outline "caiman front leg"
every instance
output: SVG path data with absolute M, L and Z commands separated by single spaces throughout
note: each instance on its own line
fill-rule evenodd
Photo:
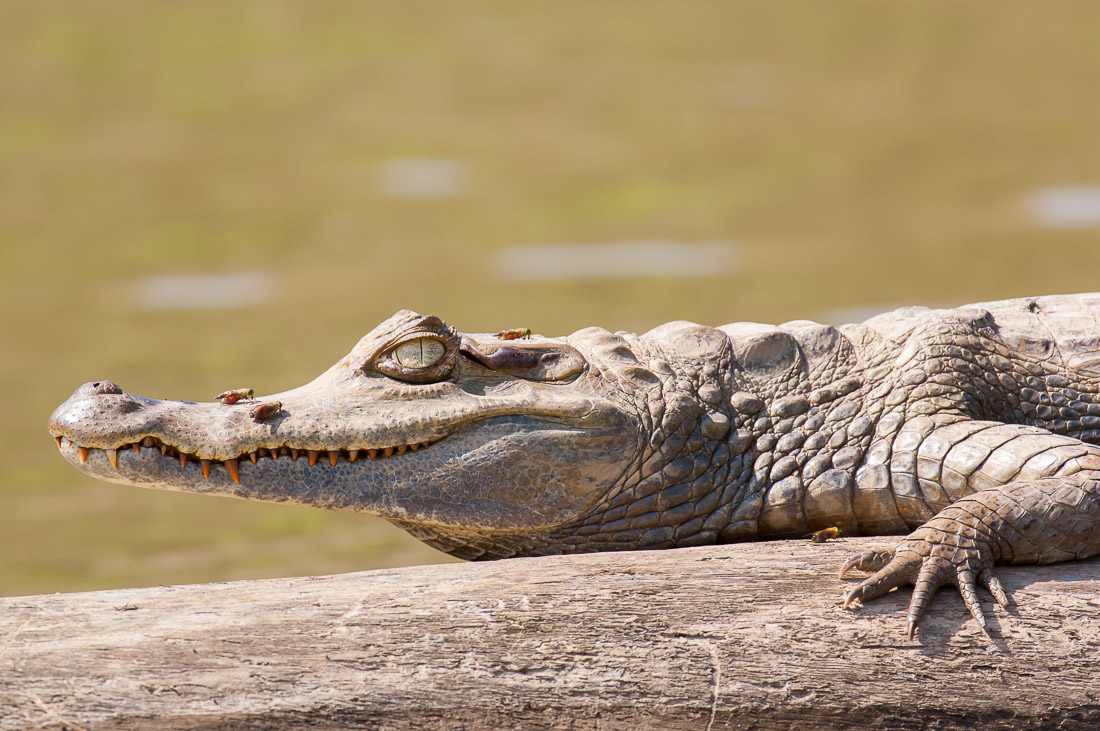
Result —
M 1010 601 L 993 571 L 994 563 L 1045 564 L 1100 555 L 1100 450 L 1091 445 L 1025 426 L 972 423 L 933 430 L 916 449 L 928 465 L 928 458 L 941 458 L 943 471 L 938 483 L 946 493 L 993 484 L 956 500 L 919 527 L 891 551 L 869 551 L 849 557 L 841 567 L 841 578 L 853 567 L 875 573 L 851 590 L 844 602 L 846 608 L 854 601 L 867 602 L 907 583 L 915 586 L 909 606 L 907 628 L 910 639 L 937 589 L 947 583 L 957 586 L 968 609 L 984 631 L 988 625 L 978 599 L 977 586 L 984 586 L 1003 607 Z M 932 487 L 926 477 L 919 484 Z M 1016 480 L 995 485 L 1004 478 Z

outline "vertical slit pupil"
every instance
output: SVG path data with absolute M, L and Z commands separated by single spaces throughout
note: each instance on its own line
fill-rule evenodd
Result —
M 424 368 L 432 366 L 441 359 L 445 351 L 445 346 L 434 338 L 416 338 L 397 347 L 392 356 L 400 365 L 410 368 Z

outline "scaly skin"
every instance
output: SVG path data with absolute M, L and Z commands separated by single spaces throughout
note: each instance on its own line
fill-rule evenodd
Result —
M 713 328 L 685 322 L 667 323 L 641 336 L 589 328 L 560 339 L 511 340 L 456 332 L 437 319 L 402 310 L 363 338 L 351 353 L 307 386 L 256 400 L 283 403 L 271 416 L 249 417 L 250 406 L 149 400 L 129 395 L 108 381 L 85 384 L 51 416 L 49 427 L 66 459 L 89 474 L 115 482 L 363 512 L 383 516 L 438 549 L 468 559 L 592 551 L 665 548 L 804 535 L 828 527 L 863 536 L 912 532 L 893 552 L 866 552 L 845 562 L 841 574 L 855 567 L 875 573 L 851 591 L 847 602 L 868 601 L 903 583 L 915 584 L 909 615 L 910 637 L 936 588 L 953 582 L 982 628 L 986 627 L 975 585 L 985 585 L 1002 604 L 1008 600 L 992 572 L 994 562 L 1046 563 L 1100 554 L 1100 294 L 1012 300 L 945 310 L 906 308 L 840 329 L 799 320 L 777 327 L 744 322 Z

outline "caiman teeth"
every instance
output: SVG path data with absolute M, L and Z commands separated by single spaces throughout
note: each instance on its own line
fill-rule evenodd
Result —
M 289 447 L 262 447 L 225 460 L 203 459 L 194 454 L 186 453 L 154 437 L 146 436 L 136 442 L 121 444 L 116 447 L 102 449 L 112 467 L 118 469 L 119 451 L 130 447 L 140 456 L 142 447 L 159 450 L 160 454 L 174 460 L 178 458 L 181 469 L 185 469 L 189 461 L 196 461 L 200 464 L 204 479 L 210 479 L 212 465 L 217 462 L 224 466 L 229 476 L 237 484 L 241 484 L 239 460 L 246 457 L 254 464 L 258 464 L 260 459 L 267 457 L 277 461 L 280 456 L 290 456 L 293 461 L 304 453 L 307 457 L 309 466 L 315 466 L 323 453 L 332 467 L 336 467 L 342 454 L 349 463 L 355 463 L 363 452 L 372 460 L 418 450 L 429 446 L 432 442 L 426 441 L 389 447 L 315 450 Z M 60 448 L 75 447 L 81 464 L 86 463 L 90 452 L 96 448 L 79 446 L 63 437 L 54 437 Z

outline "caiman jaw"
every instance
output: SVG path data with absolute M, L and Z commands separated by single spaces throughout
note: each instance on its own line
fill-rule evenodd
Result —
M 288 457 L 293 461 L 304 455 L 312 467 L 323 457 L 335 468 L 340 459 L 353 463 L 362 456 L 372 460 L 386 458 L 427 447 L 434 442 L 429 441 L 378 448 L 323 450 L 304 449 L 286 445 L 278 447 L 262 448 L 241 454 L 237 457 L 225 460 L 202 459 L 193 454 L 189 454 L 152 436 L 148 436 L 137 442 L 121 444 L 113 448 L 84 447 L 64 436 L 54 436 L 56 443 L 62 451 L 76 449 L 81 465 L 85 463 L 92 452 L 103 452 L 113 468 L 118 469 L 118 452 L 131 449 L 140 456 L 143 449 L 157 451 L 166 459 L 178 460 L 180 469 L 184 469 L 189 462 L 200 464 L 205 479 L 209 477 L 212 465 L 222 465 L 235 483 L 240 484 L 239 465 L 240 460 L 248 459 L 255 465 L 261 459 L 277 460 L 281 457 Z

